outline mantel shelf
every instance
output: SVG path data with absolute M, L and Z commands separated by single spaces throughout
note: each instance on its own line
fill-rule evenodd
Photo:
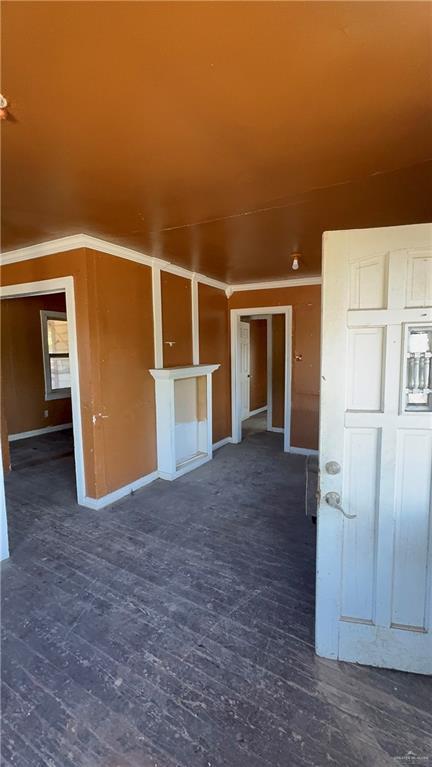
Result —
M 184 378 L 188 378 L 207 375 L 211 374 L 221 366 L 218 364 L 211 364 L 205 365 L 201 365 L 179 366 L 170 368 L 150 369 L 150 373 L 155 380 L 172 380 Z
M 212 374 L 221 366 L 217 364 L 199 364 L 149 370 L 155 381 L 158 466 L 159 476 L 163 479 L 172 480 L 210 460 L 212 456 Z

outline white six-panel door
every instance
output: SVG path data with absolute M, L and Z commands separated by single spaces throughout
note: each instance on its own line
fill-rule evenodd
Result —
M 431 617 L 432 541 L 431 499 L 432 465 L 432 224 L 325 233 L 323 259 L 322 361 L 320 443 L 320 501 L 318 521 L 316 649 L 322 656 L 428 674 L 432 674 L 432 628 Z

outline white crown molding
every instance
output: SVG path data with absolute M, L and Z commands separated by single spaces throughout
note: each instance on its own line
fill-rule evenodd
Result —
M 227 289 L 227 284 L 202 274 L 191 271 L 162 259 L 152 257 L 136 250 L 89 235 L 83 233 L 60 238 L 11 251 L 0 254 L 0 265 L 4 265 L 37 258 L 77 249 L 86 248 L 94 250 L 149 266 L 157 266 L 162 270 L 190 279 L 195 277 L 196 281 L 224 291 Z
M 33 245 L 0 254 L 0 265 L 5 265 L 46 256 L 77 249 L 86 248 L 94 250 L 149 266 L 155 266 L 164 271 L 225 291 L 228 298 L 233 292 L 293 287 L 322 284 L 321 276 L 303 277 L 264 282 L 229 284 L 176 265 L 166 260 L 155 258 L 139 251 L 86 234 L 80 233 Z
M 242 283 L 229 285 L 228 288 L 231 294 L 235 292 L 243 291 L 264 290 L 282 288 L 287 288 L 322 284 L 322 280 L 321 276 L 312 276 L 308 277 L 290 278 L 284 280 L 280 280 L 264 282 L 250 283 Z
M 0 257 L 1 266 L 17 262 L 29 260 L 84 247 L 87 247 L 86 242 L 86 236 L 82 234 L 78 234 L 60 238 L 11 251 L 2 253 Z

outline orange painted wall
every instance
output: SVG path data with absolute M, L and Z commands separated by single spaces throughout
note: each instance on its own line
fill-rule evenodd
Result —
M 220 367 L 213 375 L 212 387 L 213 395 L 213 442 L 217 442 L 231 435 L 230 369 L 230 342 L 228 308 L 225 291 L 200 283 L 198 287 L 199 315 L 199 339 L 200 363 L 205 364 L 220 363 Z
M 154 365 L 152 291 L 151 267 L 89 250 L 89 315 L 95 394 L 95 446 L 98 496 L 104 495 L 156 470 L 157 465 L 154 381 L 149 372 Z
M 250 324 L 250 410 L 252 411 L 267 406 L 267 321 L 264 319 L 251 319 Z
M 318 448 L 319 410 L 320 341 L 320 340 L 320 286 L 314 285 L 254 291 L 236 291 L 229 299 L 229 309 L 291 305 L 293 309 L 293 349 L 292 372 L 292 408 L 291 441 L 292 446 L 314 449 Z M 295 362 L 295 355 L 302 355 L 302 361 Z
M 70 423 L 72 419 L 71 402 L 70 398 L 45 400 L 45 389 L 40 314 L 42 309 L 62 312 L 66 311 L 64 293 L 50 295 L 1 300 L 0 304 L 1 312 L 1 340 L 2 394 L 4 405 L 4 414 L 9 434 L 14 434 L 62 424 Z M 43 416 L 46 410 L 49 417 Z
M 162 311 L 163 359 L 164 368 L 192 364 L 192 317 L 191 294 L 191 280 L 183 277 L 166 272 L 161 272 Z

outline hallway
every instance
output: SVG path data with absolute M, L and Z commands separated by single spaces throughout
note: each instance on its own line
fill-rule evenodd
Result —
M 48 462 L 24 465 L 7 478 L 6 489 L 11 535 L 11 559 L 2 565 L 3 699 L 3 757 L 5 767 L 298 767 L 333 765 L 343 767 L 395 765 L 411 751 L 423 765 L 431 758 L 432 707 L 430 681 L 424 677 L 327 661 L 314 655 L 315 528 L 304 514 L 304 457 L 282 453 L 282 435 L 266 432 L 249 434 L 241 445 L 229 445 L 217 451 L 213 461 L 172 483 L 159 480 L 105 511 L 80 510 L 74 501 L 73 458 L 66 454 Z

